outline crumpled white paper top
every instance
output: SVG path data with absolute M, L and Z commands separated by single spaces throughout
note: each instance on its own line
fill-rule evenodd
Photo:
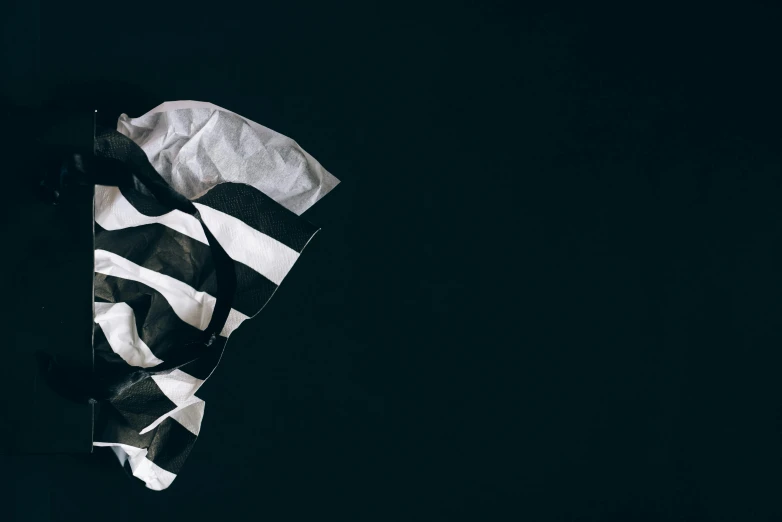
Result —
M 204 194 L 217 184 L 225 182 L 238 182 L 250 184 L 299 216 L 338 184 L 339 180 L 324 169 L 318 161 L 305 151 L 292 139 L 234 113 L 210 103 L 193 101 L 174 101 L 161 104 L 140 117 L 132 118 L 123 113 L 118 120 L 117 130 L 130 138 L 142 148 L 153 166 L 175 190 L 189 199 L 194 199 Z

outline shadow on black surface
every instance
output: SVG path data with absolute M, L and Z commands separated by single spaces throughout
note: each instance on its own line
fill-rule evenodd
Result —
M 158 105 L 163 101 L 144 91 L 143 87 L 129 82 L 117 81 L 107 79 L 79 82 L 68 82 L 51 88 L 49 97 L 42 104 L 42 117 L 46 117 L 47 112 L 57 112 L 63 110 L 81 110 L 89 112 L 98 110 L 98 124 L 112 128 L 116 127 L 117 118 L 124 112 L 130 115 L 139 115 Z

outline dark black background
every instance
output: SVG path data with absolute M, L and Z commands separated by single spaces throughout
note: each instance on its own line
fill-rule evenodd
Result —
M 221 365 L 201 394 L 208 404 L 199 442 L 172 488 L 162 493 L 149 492 L 123 475 L 113 456 L 3 458 L 1 473 L 7 481 L 3 520 L 110 521 L 169 520 L 414 520 L 655 521 L 782 520 L 782 320 L 782 292 L 779 40 L 780 11 L 773 3 L 693 8 L 660 4 L 526 8 L 512 2 L 356 3 L 154 4 L 49 5 L 18 1 L 4 12 L 3 111 L 46 118 L 35 106 L 55 95 L 134 117 L 165 100 L 192 99 L 213 102 L 294 138 L 343 182 L 304 216 L 322 228 L 264 312 L 233 336 Z

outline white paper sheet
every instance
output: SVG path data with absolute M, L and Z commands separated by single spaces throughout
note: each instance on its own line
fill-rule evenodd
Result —
M 131 118 L 122 113 L 118 121 L 117 130 L 139 144 L 157 171 L 180 193 L 191 199 L 201 196 L 214 186 L 223 182 L 240 182 L 250 184 L 299 216 L 338 184 L 339 180 L 328 172 L 293 140 L 232 112 L 207 102 L 188 101 L 164 102 L 141 117 Z

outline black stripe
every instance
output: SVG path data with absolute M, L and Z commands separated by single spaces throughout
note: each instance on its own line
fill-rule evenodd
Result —
M 193 201 L 208 206 L 243 221 L 247 225 L 273 238 L 298 252 L 302 251 L 307 243 L 317 231 L 318 228 L 281 205 L 260 191 L 249 185 L 241 183 L 223 183 L 216 186 L 204 195 Z
M 278 203 L 262 192 L 247 184 L 226 182 L 215 186 L 205 194 L 194 201 L 237 218 L 249 226 L 300 252 L 316 232 L 318 228 Z M 167 214 L 172 210 L 162 204 L 153 197 L 142 193 L 136 188 L 120 187 L 120 191 L 127 201 L 140 213 L 146 216 L 157 217 Z
M 95 423 L 96 430 L 94 440 L 98 442 L 120 443 L 139 448 L 147 448 L 154 437 L 156 428 L 143 435 L 139 435 L 139 430 L 134 428 L 122 414 L 122 413 L 109 403 L 101 403 Z
M 160 467 L 174 474 L 178 474 L 197 439 L 196 435 L 191 432 L 174 419 L 168 418 L 161 423 L 155 430 L 155 436 L 149 446 L 147 458 Z
M 122 416 L 126 420 L 128 425 L 138 432 L 162 416 L 177 408 L 176 404 L 167 397 L 152 378 L 146 378 L 123 390 L 115 397 L 111 399 L 110 403 Z
M 185 344 L 199 340 L 202 333 L 199 329 L 181 320 L 172 309 L 163 295 L 143 283 L 102 274 L 95 273 L 95 294 L 103 297 L 111 302 L 124 302 L 133 309 L 140 338 L 144 341 L 156 357 L 164 361 L 181 354 Z M 209 352 L 196 362 L 188 364 L 180 369 L 199 379 L 205 379 L 214 368 L 224 348 L 226 339 L 218 336 Z
M 217 290 L 217 281 L 210 247 L 188 236 L 161 224 L 151 224 L 117 230 L 106 230 L 95 224 L 95 248 L 111 252 L 131 261 L 140 266 L 176 279 L 199 291 L 204 291 L 215 297 Z M 265 277 L 241 262 L 234 261 L 237 286 L 232 305 L 234 309 L 248 316 L 253 316 L 260 311 L 276 290 L 276 285 Z
M 150 452 L 148 458 L 166 470 L 177 473 L 179 458 L 183 462 L 189 451 L 187 445 L 197 437 L 180 425 L 178 421 L 168 418 L 144 435 L 138 433 L 162 416 L 172 411 L 176 406 L 162 391 L 152 379 L 148 379 L 135 385 L 120 396 L 109 402 L 101 403 L 95 425 L 98 442 L 118 442 L 137 447 L 149 448 Z M 183 432 L 170 424 L 175 423 Z
M 158 217 L 172 212 L 172 209 L 165 206 L 158 201 L 154 197 L 141 193 L 139 187 L 120 186 L 119 189 L 123 197 L 138 211 L 145 216 Z
M 134 447 L 149 450 L 146 457 L 160 467 L 174 474 L 178 474 L 198 437 L 174 419 L 167 418 L 158 426 L 143 435 L 139 435 L 138 431 L 130 424 L 122 413 L 109 404 L 103 404 L 100 409 L 99 416 L 96 426 L 101 426 L 100 430 L 96 432 L 95 440 L 100 442 L 125 444 Z
M 113 129 L 107 128 L 96 128 L 94 143 L 94 149 L 95 155 L 91 158 L 94 165 L 95 183 L 127 187 L 129 191 L 141 186 L 155 199 L 169 209 L 178 209 L 190 214 L 197 212 L 191 202 L 174 190 L 154 168 L 139 145 L 126 136 Z M 106 180 L 101 180 L 101 175 Z

